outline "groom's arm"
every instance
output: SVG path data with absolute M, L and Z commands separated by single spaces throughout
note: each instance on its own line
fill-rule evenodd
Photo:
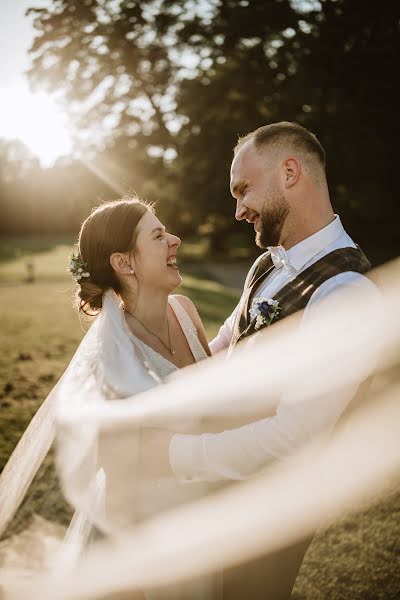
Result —
M 160 429 L 145 429 L 142 433 L 142 475 L 146 478 L 173 476 L 182 482 L 241 480 L 251 477 L 276 459 L 285 459 L 298 447 L 313 436 L 315 432 L 328 427 L 335 423 L 354 394 L 358 386 L 348 387 L 340 396 L 337 390 L 330 395 L 293 402 L 288 397 L 286 402 L 281 402 L 274 416 L 258 420 L 237 428 L 215 433 L 189 434 L 175 434 L 169 431 Z
M 259 420 L 238 428 L 217 433 L 208 433 L 197 435 L 178 434 L 171 437 L 169 448 L 169 457 L 170 467 L 176 478 L 183 482 L 235 480 L 247 479 L 276 460 L 286 460 L 294 450 L 313 437 L 320 430 L 331 428 L 338 419 L 356 391 L 358 386 L 354 386 L 341 395 L 335 393 L 293 404 L 280 404 L 274 416 Z M 325 403 L 327 408 L 321 412 L 321 402 Z
M 238 304 L 232 313 L 220 328 L 215 338 L 209 343 L 209 347 L 212 355 L 229 348 L 230 343 L 232 338 L 234 325 L 236 319 L 236 315 L 238 308 Z
M 235 308 L 231 314 L 220 328 L 214 339 L 208 344 L 212 355 L 216 354 L 221 351 L 228 349 L 233 335 L 234 327 L 238 310 L 240 310 L 241 301 L 243 296 L 243 293 L 242 296 Z M 255 261 L 248 272 L 244 284 L 244 290 L 246 290 L 253 273 L 256 268 L 258 263 L 265 254 L 261 254 Z
M 172 436 L 169 446 L 169 457 L 171 468 L 176 478 L 182 481 L 214 481 L 231 479 L 236 480 L 249 478 L 276 459 L 285 460 L 300 446 L 322 432 L 329 433 L 337 422 L 358 389 L 360 382 L 323 394 L 313 394 L 313 390 L 299 392 L 297 382 L 289 380 L 288 386 L 274 415 L 237 428 L 216 433 L 205 433 L 198 435 L 187 435 L 179 434 Z M 372 283 L 363 276 L 351 277 L 347 274 L 339 280 L 332 282 L 319 292 L 319 300 L 329 296 L 328 302 L 333 301 L 332 308 L 336 308 L 337 297 L 331 293 L 342 279 L 348 285 L 350 281 L 371 299 L 372 314 L 377 315 L 381 306 L 381 298 Z M 311 307 L 303 316 L 302 325 L 306 326 L 313 319 L 313 311 Z M 371 348 L 370 364 L 374 364 L 378 349 Z M 318 303 L 314 297 L 313 307 Z

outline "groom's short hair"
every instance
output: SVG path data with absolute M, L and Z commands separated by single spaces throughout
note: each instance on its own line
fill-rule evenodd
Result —
M 293 122 L 282 121 L 263 126 L 239 138 L 234 150 L 235 155 L 242 146 L 248 141 L 252 141 L 257 151 L 261 153 L 265 150 L 280 151 L 287 150 L 298 153 L 302 155 L 307 166 L 314 176 L 325 174 L 325 152 L 321 144 L 315 135 L 311 132 L 297 123 Z

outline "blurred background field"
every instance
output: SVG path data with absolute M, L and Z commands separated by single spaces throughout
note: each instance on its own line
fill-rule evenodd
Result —
M 0 467 L 1 470 L 30 419 L 62 373 L 89 325 L 88 321 L 79 319 L 72 306 L 74 285 L 66 269 L 73 239 L 50 239 L 21 238 L 0 240 L 1 255 L 0 270 L 0 312 L 2 316 L 0 339 Z M 399 551 L 400 529 L 400 494 L 395 488 L 392 493 L 372 507 L 333 524 L 318 533 L 307 554 L 294 591 L 294 600 L 395 600 L 400 589 Z M 215 264 L 186 258 L 182 262 L 183 284 L 180 291 L 190 296 L 197 306 L 204 321 L 209 339 L 217 332 L 218 327 L 234 306 L 246 265 L 236 272 L 236 285 L 230 288 L 218 282 L 213 274 Z M 30 489 L 23 506 L 5 534 L 6 541 L 0 544 L 0 563 L 4 546 L 12 535 L 22 531 L 35 517 L 34 527 L 45 528 L 48 520 L 66 526 L 71 516 L 71 510 L 62 498 L 54 468 L 52 454 L 46 460 Z M 26 260 L 34 264 L 35 281 L 27 283 Z M 229 272 L 229 264 L 219 263 L 219 273 Z M 47 521 L 37 521 L 36 514 Z

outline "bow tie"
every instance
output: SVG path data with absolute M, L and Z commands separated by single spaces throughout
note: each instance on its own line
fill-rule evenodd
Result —
M 289 271 L 293 271 L 293 269 L 290 265 L 287 255 L 286 251 L 281 245 L 273 247 L 266 248 L 269 250 L 273 264 L 276 269 L 280 269 L 283 267 L 287 268 Z

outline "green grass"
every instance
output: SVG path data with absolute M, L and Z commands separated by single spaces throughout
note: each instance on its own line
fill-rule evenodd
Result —
M 399 488 L 395 487 L 384 499 L 377 500 L 373 506 L 346 517 L 318 531 L 307 553 L 294 588 L 293 600 L 394 600 L 400 597 L 400 574 L 399 570 L 400 550 L 400 497 Z
M 67 365 L 88 326 L 87 321 L 80 322 L 72 308 L 73 286 L 66 269 L 71 246 L 57 240 L 31 239 L 0 242 L 0 312 L 2 319 L 0 338 L 0 467 L 1 470 L 29 421 Z M 294 591 L 294 600 L 394 600 L 400 590 L 400 570 L 395 563 L 400 544 L 400 495 L 397 489 L 391 494 L 371 508 L 348 517 L 318 532 L 307 554 Z M 212 280 L 202 262 L 183 264 L 184 283 L 179 292 L 186 294 L 195 302 L 204 321 L 210 339 L 236 303 L 236 295 Z M 67 523 L 71 512 L 62 498 L 54 471 L 52 456 L 49 456 L 32 485 L 22 509 L 5 535 L 18 531 L 25 526 L 35 511 L 45 517 Z M 25 282 L 27 260 L 34 261 L 36 281 L 30 284 Z

